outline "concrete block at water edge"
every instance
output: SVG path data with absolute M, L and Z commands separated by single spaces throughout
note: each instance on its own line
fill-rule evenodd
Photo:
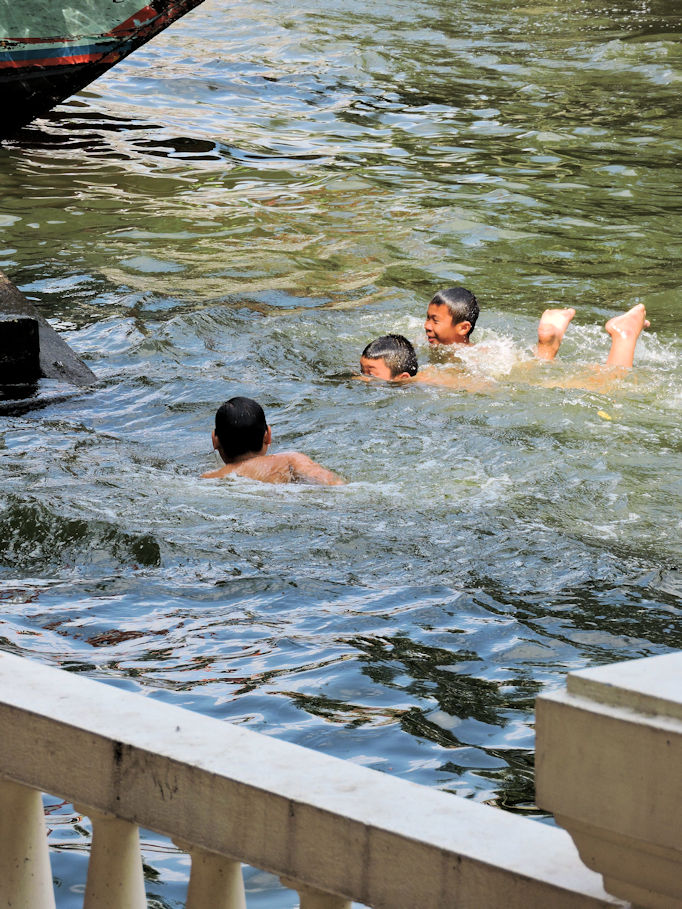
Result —
M 41 376 L 40 363 L 39 332 L 37 320 L 31 317 L 0 313 L 0 384 L 21 384 L 34 382 Z
M 537 699 L 536 723 L 537 739 L 536 764 L 537 804 L 553 812 L 558 822 L 572 835 L 584 864 L 602 874 L 606 890 L 639 906 L 660 909 L 682 909 L 682 653 L 673 653 L 569 674 L 566 689 Z
M 2 271 L 0 271 L 0 335 L 4 334 L 4 325 L 8 326 L 7 331 L 13 332 L 14 341 L 18 344 L 28 341 L 31 353 L 15 349 L 11 354 L 10 361 L 15 363 L 17 370 L 27 357 L 35 367 L 35 341 L 31 335 L 35 330 L 26 324 L 27 320 L 36 323 L 37 327 L 39 350 L 39 370 L 33 378 L 57 379 L 74 385 L 83 386 L 96 382 L 96 376 L 57 333 Z M 0 382 L 19 384 L 34 381 L 29 378 L 0 378 Z M 7 350 L 11 351 L 12 343 L 8 335 Z M 4 348 L 0 340 L 0 362 Z M 16 322 L 21 323 L 12 328 L 8 327 Z

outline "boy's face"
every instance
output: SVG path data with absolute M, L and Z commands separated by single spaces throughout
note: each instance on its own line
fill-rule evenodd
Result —
M 391 370 L 382 358 L 371 359 L 366 357 L 361 357 L 360 362 L 362 376 L 377 378 L 386 381 L 393 381 L 394 377 Z
M 430 303 L 427 310 L 426 320 L 424 326 L 428 342 L 431 346 L 442 345 L 448 345 L 458 343 L 468 343 L 468 332 L 471 326 L 468 321 L 459 322 L 455 323 L 447 306 L 443 304 Z

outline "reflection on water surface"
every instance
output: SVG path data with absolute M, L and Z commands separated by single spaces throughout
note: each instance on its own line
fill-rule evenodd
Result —
M 533 698 L 574 668 L 681 647 L 679 547 L 680 356 L 678 287 L 680 15 L 673 2 L 522 4 L 404 2 L 371 9 L 348 1 L 332 10 L 260 3 L 250 9 L 209 1 L 89 89 L 0 149 L 0 266 L 34 299 L 101 378 L 96 388 L 32 413 L 2 418 L 3 483 L 0 510 L 2 647 L 453 793 L 533 815 Z M 493 383 L 490 394 L 355 382 L 359 353 L 371 338 L 393 329 L 415 340 L 422 364 L 434 359 L 422 339 L 425 304 L 436 289 L 454 282 L 473 287 L 483 306 L 475 338 L 487 343 L 458 366 Z M 346 488 L 272 488 L 241 481 L 198 481 L 212 465 L 209 434 L 215 407 L 236 393 L 261 400 L 280 448 L 298 448 L 349 479 Z M 653 325 L 641 340 L 632 374 L 611 389 L 551 388 L 606 357 L 605 319 L 641 300 Z M 68 806 L 51 803 L 60 907 L 77 906 L 87 833 Z M 187 869 L 182 857 L 148 834 L 148 884 L 160 907 L 182 905 Z M 550 301 L 579 310 L 555 365 L 529 367 L 538 315 Z M 250 871 L 247 882 L 255 907 L 294 905 L 267 875 Z

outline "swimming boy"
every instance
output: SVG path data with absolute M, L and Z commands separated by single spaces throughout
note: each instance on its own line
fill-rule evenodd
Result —
M 296 452 L 285 452 L 267 455 L 272 439 L 271 427 L 267 425 L 262 407 L 254 400 L 244 397 L 234 397 L 223 404 L 217 411 L 212 436 L 213 448 L 217 450 L 224 464 L 222 468 L 202 474 L 202 478 L 222 478 L 232 474 L 268 483 L 300 482 L 323 485 L 340 485 L 346 482 L 342 478 L 318 464 L 304 454 Z
M 462 287 L 454 287 L 437 293 L 429 303 L 424 328 L 430 345 L 470 344 L 470 336 L 475 326 L 479 313 L 479 306 L 474 294 Z M 605 365 L 629 367 L 633 366 L 636 341 L 643 328 L 649 326 L 644 306 L 640 303 L 627 312 L 608 321 L 604 327 L 612 339 L 612 346 Z M 546 309 L 542 314 L 538 327 L 538 342 L 534 352 L 538 359 L 553 360 L 556 356 L 568 326 L 575 315 L 575 308 Z
M 436 293 L 428 305 L 424 327 L 429 345 L 433 347 L 441 345 L 470 344 L 470 337 L 476 324 L 480 310 L 476 296 L 464 287 L 456 286 Z M 542 316 L 538 328 L 538 343 L 534 354 L 541 359 L 551 360 L 555 357 L 568 325 L 575 314 L 575 309 L 546 309 Z

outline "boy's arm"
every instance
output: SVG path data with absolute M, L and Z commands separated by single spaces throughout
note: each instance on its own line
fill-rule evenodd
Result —
M 291 456 L 290 465 L 296 476 L 298 478 L 322 485 L 342 485 L 346 483 L 344 479 L 333 472 L 323 467 L 304 454 L 300 453 L 293 453 Z

